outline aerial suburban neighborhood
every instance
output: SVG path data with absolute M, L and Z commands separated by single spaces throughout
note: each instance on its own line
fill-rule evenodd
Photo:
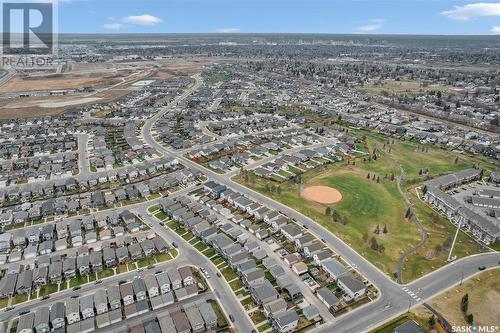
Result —
M 11 55 L 4 39 L 0 80 L 0 333 L 97 332 L 144 333 L 239 332 L 243 333 L 336 332 L 495 332 L 499 330 L 500 269 L 500 39 L 493 34 L 447 30 L 412 32 L 384 30 L 391 22 L 389 18 L 372 18 L 350 33 L 314 33 L 317 22 L 297 22 L 297 29 L 285 29 L 283 33 L 251 33 L 242 28 L 223 28 L 187 34 L 166 27 L 170 19 L 159 17 L 166 4 L 126 2 L 120 13 L 129 6 L 158 13 L 127 17 L 109 10 L 119 2 L 105 2 L 88 25 L 106 12 L 106 22 L 88 30 L 73 11 L 95 13 L 98 3 L 92 0 L 83 2 L 61 1 L 58 37 L 49 63 L 5 65 L 4 57 L 22 57 L 27 48 Z M 499 17 L 500 3 L 436 2 L 441 30 L 448 21 L 476 26 L 482 17 Z M 285 10 L 282 20 L 308 10 L 305 1 L 271 1 L 259 4 L 268 11 L 257 22 L 267 22 L 267 15 L 289 2 L 295 13 Z M 355 21 L 354 6 L 376 9 L 367 1 L 339 2 Z M 210 12 L 219 8 L 216 18 L 230 10 L 212 2 L 192 1 Z M 233 5 L 252 13 L 256 5 L 244 0 Z M 312 0 L 314 5 L 330 11 L 330 2 Z M 427 2 L 407 1 L 417 11 Z

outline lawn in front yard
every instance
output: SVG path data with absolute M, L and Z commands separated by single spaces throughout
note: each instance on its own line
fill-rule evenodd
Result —
M 113 276 L 114 274 L 113 270 L 111 268 L 107 268 L 100 272 L 98 272 L 98 278 L 101 279 Z
M 224 277 L 227 281 L 229 281 L 233 280 L 238 277 L 235 272 L 228 267 L 225 267 L 221 272 Z

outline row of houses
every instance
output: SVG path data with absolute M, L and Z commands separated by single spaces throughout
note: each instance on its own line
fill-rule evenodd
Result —
M 462 203 L 453 198 L 447 191 L 464 184 L 481 179 L 483 172 L 481 169 L 468 169 L 462 171 L 447 175 L 442 176 L 425 182 L 423 188 L 424 194 L 423 196 L 424 200 L 446 215 L 451 222 L 462 227 L 480 241 L 486 244 L 497 243 L 500 239 L 500 223 L 492 218 L 475 212 Z M 486 208 L 495 208 L 490 206 L 492 202 L 494 203 L 498 200 L 481 197 L 472 197 L 471 200 L 473 205 Z
M 160 158 L 151 163 L 145 163 L 141 165 L 124 168 L 117 171 L 111 171 L 78 175 L 79 176 L 58 179 L 37 183 L 27 184 L 5 189 L 0 189 L 0 203 L 16 201 L 26 202 L 70 194 L 77 192 L 85 192 L 97 186 L 101 186 L 113 182 L 119 182 L 123 184 L 137 182 L 147 180 L 162 175 L 166 177 L 168 173 L 179 169 L 178 159 Z
M 58 251 L 71 247 L 78 247 L 84 244 L 91 244 L 101 240 L 108 240 L 114 237 L 118 237 L 123 236 L 125 232 L 134 233 L 145 228 L 144 224 L 140 223 L 134 214 L 127 210 L 108 216 L 103 216 L 97 221 L 90 215 L 68 221 L 64 220 L 53 223 L 49 222 L 41 226 L 37 226 L 23 229 L 18 229 L 0 234 L 0 254 L 10 253 L 11 250 L 16 249 L 13 253 L 21 251 L 25 251 L 25 258 L 27 253 L 40 254 L 48 254 L 54 250 Z M 114 215 L 120 217 L 116 221 L 108 219 Z
M 165 280 L 158 275 L 148 274 L 143 277 L 137 277 L 130 281 L 117 285 L 112 285 L 107 288 L 101 288 L 90 294 L 70 298 L 64 302 L 56 302 L 50 307 L 40 306 L 35 311 L 20 316 L 16 331 L 20 333 L 75 332 L 89 332 L 99 329 L 127 320 L 139 317 L 151 311 L 156 311 L 176 303 L 172 290 L 164 291 Z M 211 305 L 203 300 L 187 303 L 181 306 L 172 307 L 166 314 L 162 313 L 163 324 L 171 324 L 166 332 L 187 332 L 192 332 L 199 332 L 216 327 L 218 323 L 217 316 Z M 150 324 L 145 324 L 144 329 Z M 151 332 L 158 332 L 156 329 Z M 179 310 L 182 314 L 178 315 Z
M 247 237 L 240 237 L 244 234 L 229 224 L 222 224 L 214 214 L 201 205 L 185 197 L 173 199 L 164 198 L 160 203 L 162 208 L 166 214 L 192 232 L 206 244 L 212 247 L 219 253 L 245 284 L 249 290 L 255 303 L 262 306 L 279 298 L 279 294 L 274 287 L 266 278 L 263 270 L 257 266 L 256 260 L 267 260 L 267 253 L 255 242 L 249 241 Z M 277 331 L 282 332 L 287 332 L 298 327 L 298 316 L 294 310 L 290 310 L 279 308 L 274 314 L 280 319 L 277 323 Z M 293 296 L 301 293 L 296 286 L 292 286 L 292 282 L 288 280 L 289 284 L 283 286 L 284 289 L 289 288 Z M 284 310 L 285 315 L 279 310 Z
M 28 158 L 24 158 L 2 162 L 0 162 L 0 188 L 19 183 L 26 182 L 43 181 L 50 178 L 56 178 L 65 176 L 68 177 L 78 172 L 78 165 L 76 153 L 71 152 L 71 153 Z
M 6 270 L 3 271 L 4 275 L 0 280 L 0 297 L 8 296 L 12 296 L 16 294 L 28 294 L 44 285 L 48 283 L 56 284 L 62 281 L 71 279 L 78 275 L 83 276 L 102 271 L 105 268 L 112 268 L 117 266 L 118 264 L 136 261 L 160 253 L 164 253 L 168 251 L 169 247 L 165 240 L 159 236 L 151 234 L 147 236 L 142 236 L 132 237 L 120 244 L 114 243 L 103 242 L 100 248 L 95 248 L 90 251 L 85 247 L 81 247 L 73 251 L 69 251 L 63 256 L 59 255 L 53 256 L 41 256 L 36 259 L 36 266 L 32 269 L 26 269 L 30 266 L 25 266 L 23 271 L 16 262 Z
M 32 203 L 26 203 L 6 208 L 0 214 L 0 226 L 24 223 L 31 220 L 36 220 L 47 217 L 56 215 L 75 214 L 83 210 L 94 208 L 99 208 L 112 206 L 119 203 L 144 199 L 153 194 L 169 190 L 188 185 L 193 182 L 198 180 L 201 173 L 193 173 L 188 170 L 184 169 L 169 175 L 165 175 L 142 182 L 115 188 L 112 190 L 98 190 L 93 192 L 89 192 L 39 201 Z

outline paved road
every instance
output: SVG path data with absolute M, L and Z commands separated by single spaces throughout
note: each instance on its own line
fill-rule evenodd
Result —
M 477 267 L 483 265 L 488 268 L 498 267 L 500 259 L 500 253 L 487 253 L 464 258 L 446 266 L 406 286 L 401 285 L 392 280 L 385 274 L 336 236 L 308 217 L 285 205 L 232 181 L 227 175 L 220 175 L 183 157 L 173 150 L 167 149 L 153 139 L 150 129 L 155 120 L 153 120 L 148 124 L 148 128 L 144 127 L 142 133 L 145 140 L 150 146 L 167 155 L 178 158 L 183 164 L 193 169 L 201 171 L 211 179 L 225 185 L 246 195 L 250 198 L 284 213 L 306 227 L 314 234 L 324 241 L 328 246 L 341 256 L 354 268 L 367 278 L 379 291 L 378 299 L 323 325 L 314 330 L 324 332 L 363 332 L 375 327 L 395 317 L 413 307 L 420 305 L 426 300 L 448 289 L 457 283 L 457 273 L 464 279 L 472 276 L 478 272 Z
M 80 133 L 81 134 L 77 134 L 78 144 L 78 158 L 79 170 L 80 170 L 79 174 L 84 175 L 89 174 L 90 172 L 90 166 L 88 150 L 87 144 L 88 142 L 89 136 L 88 134 Z

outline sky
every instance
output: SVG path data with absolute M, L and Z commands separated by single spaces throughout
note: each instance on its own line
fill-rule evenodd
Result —
M 414 34 L 477 35 L 500 34 L 500 2 L 456 1 L 438 0 L 309 0 L 127 0 L 59 0 L 58 13 L 58 29 L 60 33 L 254 33 L 354 33 L 377 34 Z

